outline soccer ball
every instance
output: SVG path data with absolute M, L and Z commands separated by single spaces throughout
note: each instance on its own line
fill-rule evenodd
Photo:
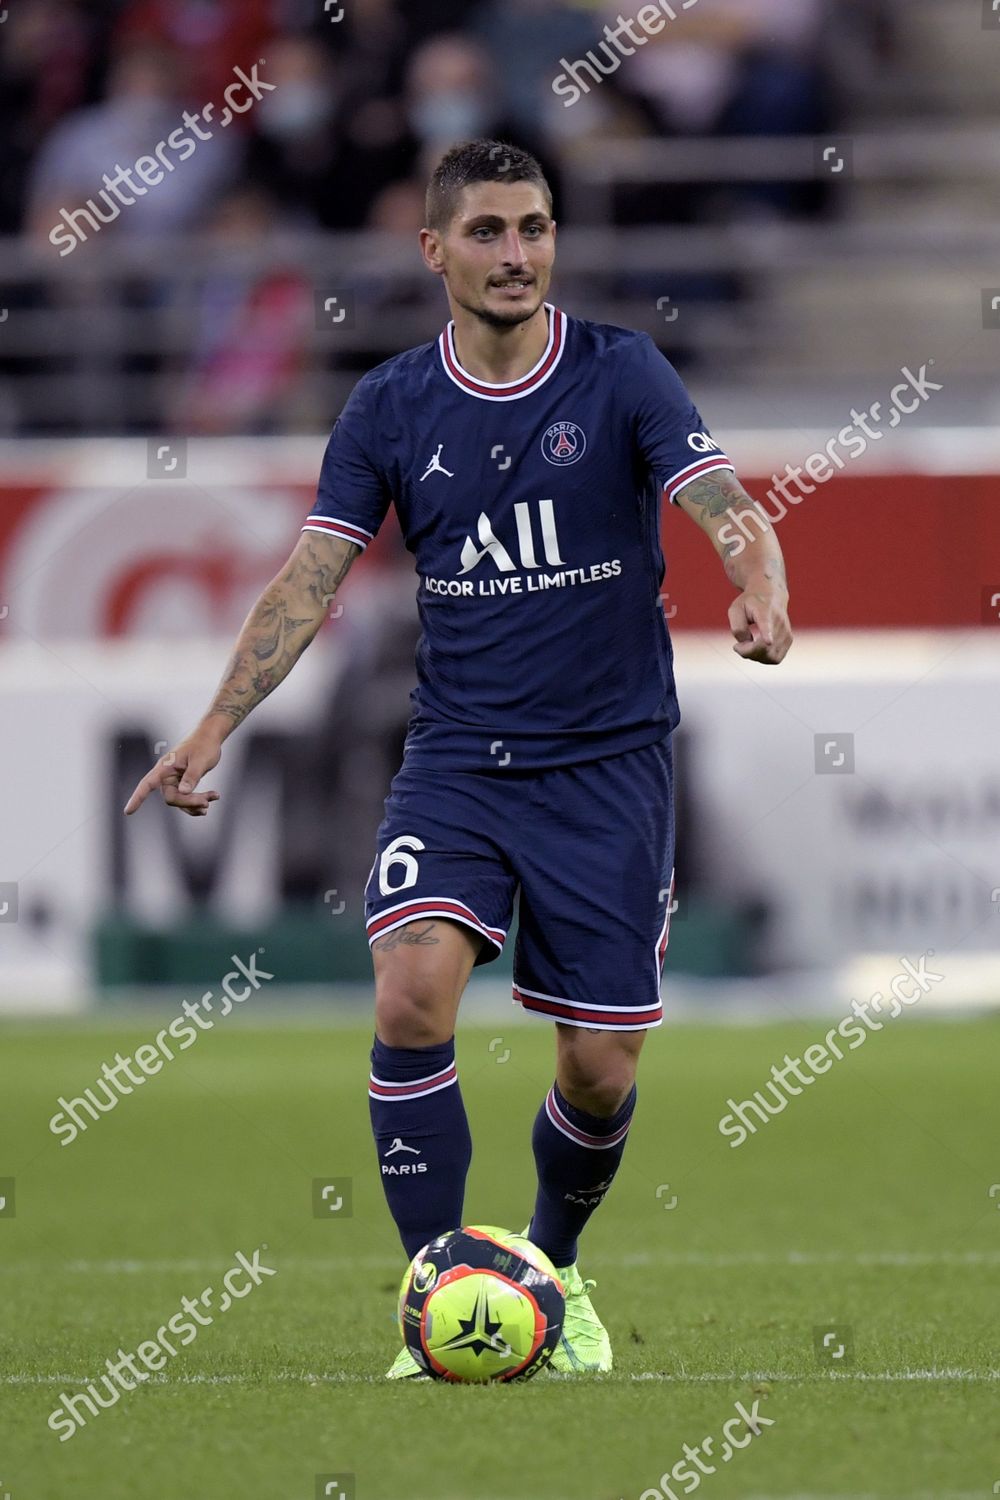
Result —
M 562 1330 L 565 1303 L 562 1284 L 549 1258 L 526 1238 L 494 1226 L 470 1226 L 443 1233 L 418 1252 L 403 1275 L 397 1313 L 403 1341 L 416 1361 L 432 1377 L 453 1382 L 480 1383 L 532 1378 L 552 1357 Z

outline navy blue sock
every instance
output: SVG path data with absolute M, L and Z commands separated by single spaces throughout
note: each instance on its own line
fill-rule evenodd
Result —
M 548 1255 L 557 1268 L 565 1268 L 577 1262 L 577 1238 L 608 1190 L 623 1156 L 637 1095 L 636 1084 L 616 1114 L 609 1118 L 596 1117 L 569 1104 L 554 1083 L 537 1115 L 533 1129 L 532 1143 L 539 1180 L 535 1208 L 528 1237 Z
M 454 1037 L 444 1044 L 415 1048 L 389 1047 L 376 1036 L 372 1050 L 369 1090 L 370 1113 L 385 1197 L 409 1259 L 435 1236 L 461 1225 L 465 1186 L 472 1153 L 471 1135 L 457 1079 Z

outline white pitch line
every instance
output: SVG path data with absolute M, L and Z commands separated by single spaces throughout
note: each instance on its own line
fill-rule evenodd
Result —
M 765 1266 L 801 1268 L 848 1266 L 861 1268 L 944 1266 L 949 1267 L 1000 1266 L 1000 1250 L 971 1251 L 829 1252 L 792 1251 L 778 1252 L 741 1252 L 665 1251 L 627 1252 L 613 1258 L 596 1257 L 606 1268 L 636 1268 L 655 1265 L 713 1269 Z M 51 1269 L 80 1274 L 150 1274 L 180 1272 L 209 1273 L 218 1270 L 222 1260 L 169 1258 L 162 1259 L 72 1260 L 54 1265 Z M 292 1257 L 283 1260 L 283 1266 L 327 1271 L 342 1267 L 347 1260 L 351 1268 L 362 1270 L 398 1269 L 402 1260 L 398 1255 L 363 1255 L 354 1256 Z M 38 1272 L 39 1264 L 36 1260 L 0 1263 L 0 1272 Z
M 786 1383 L 817 1382 L 917 1382 L 946 1383 L 964 1381 L 980 1383 L 1000 1381 L 1000 1370 L 977 1372 L 958 1369 L 932 1369 L 875 1372 L 839 1371 L 808 1372 L 796 1374 L 777 1372 L 709 1372 L 691 1375 L 650 1372 L 632 1374 L 629 1378 L 634 1381 L 661 1381 L 675 1383 Z
M 1000 1250 L 959 1252 L 862 1252 L 858 1253 L 789 1251 L 776 1253 L 762 1252 L 627 1252 L 615 1258 L 613 1264 L 628 1267 L 639 1267 L 658 1264 L 726 1269 L 744 1266 L 780 1265 L 790 1268 L 847 1265 L 861 1267 L 912 1267 L 937 1265 L 960 1266 L 1000 1264 Z
M 926 1491 L 910 1492 L 904 1496 L 894 1496 L 869 1492 L 854 1494 L 842 1494 L 794 1492 L 793 1494 L 771 1495 L 753 1494 L 744 1500 L 983 1500 L 983 1491 Z
M 931 1369 L 873 1372 L 834 1371 L 801 1373 L 765 1372 L 704 1372 L 690 1375 L 659 1372 L 632 1373 L 627 1377 L 630 1382 L 659 1382 L 677 1384 L 780 1384 L 854 1382 L 990 1383 L 1000 1381 L 1000 1370 L 975 1372 L 958 1369 Z M 272 1383 L 315 1385 L 326 1384 L 379 1384 L 384 1377 L 376 1375 L 357 1375 L 341 1372 L 322 1374 L 306 1372 L 279 1371 L 263 1379 L 250 1375 L 230 1374 L 150 1375 L 143 1385 L 233 1385 L 242 1384 L 266 1386 Z M 88 1385 L 94 1377 L 78 1377 L 65 1374 L 47 1375 L 0 1375 L 0 1385 L 15 1386 L 50 1385 Z M 572 1380 L 577 1377 L 547 1371 L 545 1379 Z M 620 1377 L 595 1377 L 602 1383 L 615 1383 Z

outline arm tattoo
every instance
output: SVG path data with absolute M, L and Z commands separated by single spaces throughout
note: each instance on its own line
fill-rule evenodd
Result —
M 345 543 L 336 539 L 333 546 L 317 544 L 308 532 L 304 532 L 301 552 L 296 555 L 281 582 L 294 586 L 295 590 L 313 600 L 321 613 L 325 613 L 336 591 L 361 549 L 352 543 Z
M 428 921 L 422 928 L 412 922 L 408 923 L 374 942 L 372 948 L 381 951 L 389 951 L 400 945 L 437 945 L 441 940 L 434 935 L 435 921 Z
M 776 580 L 787 590 L 787 580 L 786 571 L 783 559 L 777 556 L 768 556 L 765 560 L 763 567 L 763 574 L 770 581 Z
M 284 680 L 319 629 L 334 594 L 361 549 L 354 544 L 337 539 L 317 545 L 307 532 L 286 573 L 261 596 L 243 629 L 210 712 L 230 716 L 236 726 Z
M 701 511 L 700 520 L 717 518 L 728 513 L 733 506 L 745 504 L 752 507 L 754 503 L 734 474 L 719 469 L 691 482 L 679 493 Z
M 711 530 L 720 552 L 727 577 L 735 587 L 742 589 L 744 569 L 738 562 L 750 543 L 765 537 L 775 538 L 773 529 L 764 510 L 746 491 L 735 475 L 725 471 L 712 471 L 707 475 L 690 483 L 679 493 L 701 512 L 696 518 L 706 530 Z M 775 550 L 770 552 L 759 562 L 765 577 L 787 587 L 784 564 L 775 540 Z M 717 531 L 705 524 L 723 517 L 729 517 L 731 534 L 735 528 L 739 535 L 722 536 L 724 526 Z

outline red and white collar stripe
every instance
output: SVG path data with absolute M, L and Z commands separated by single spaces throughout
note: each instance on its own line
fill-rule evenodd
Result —
M 540 388 L 551 377 L 561 360 L 566 342 L 568 322 L 565 314 L 551 304 L 545 303 L 549 318 L 549 336 L 546 348 L 540 360 L 528 374 L 513 382 L 497 384 L 487 383 L 473 378 L 463 369 L 458 360 L 454 337 L 454 322 L 450 322 L 439 338 L 439 348 L 446 375 L 463 391 L 480 399 L 491 401 L 510 401 L 522 399 Z

